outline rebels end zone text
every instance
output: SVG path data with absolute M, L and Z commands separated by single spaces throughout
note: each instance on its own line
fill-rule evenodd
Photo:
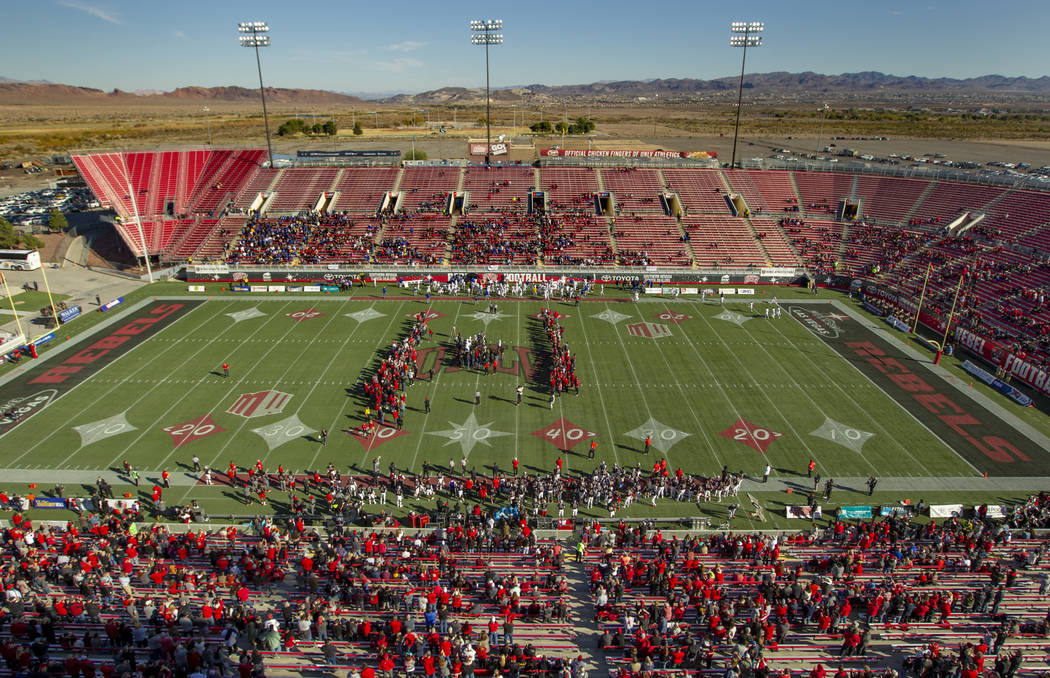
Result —
M 146 317 L 138 318 L 129 322 L 117 330 L 64 360 L 58 365 L 48 370 L 38 377 L 31 380 L 29 384 L 60 384 L 119 348 L 124 346 L 128 341 L 156 328 L 160 322 L 185 308 L 183 303 L 163 304 L 150 310 Z

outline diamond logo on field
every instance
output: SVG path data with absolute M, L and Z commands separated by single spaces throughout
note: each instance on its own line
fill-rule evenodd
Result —
M 344 315 L 355 320 L 360 324 L 369 320 L 381 317 L 385 317 L 386 314 L 379 312 L 373 307 L 366 308 L 352 313 L 350 313 Z
M 315 431 L 304 425 L 295 413 L 286 418 L 274 423 L 250 430 L 262 437 L 271 451 L 292 440 L 300 439 Z
M 423 319 L 428 321 L 445 317 L 445 314 L 440 313 L 431 309 L 427 309 L 427 310 L 416 313 L 407 314 L 406 317 L 413 319 L 418 318 L 421 314 Z
M 252 307 L 252 308 L 224 314 L 233 319 L 235 323 L 259 317 L 265 316 L 266 314 L 262 312 L 256 307 Z
M 81 436 L 82 447 L 127 432 L 137 429 L 126 420 L 126 411 L 110 417 L 86 424 L 71 427 Z
M 694 317 L 692 316 L 668 310 L 666 310 L 652 317 L 655 318 L 654 319 L 672 323 L 679 324 Z
M 781 438 L 783 434 L 752 423 L 742 418 L 738 418 L 736 422 L 728 428 L 718 433 L 719 436 L 735 440 L 761 453 L 765 453 L 767 447 L 775 440 Z
M 671 336 L 670 328 L 667 325 L 655 323 L 644 322 L 627 325 L 628 332 L 633 336 L 637 336 L 651 338 L 658 338 Z
M 474 312 L 471 317 L 476 320 L 483 322 L 486 328 L 490 322 L 499 320 L 508 316 L 500 312 L 493 313 L 485 312 Z
M 456 424 L 451 421 L 447 422 L 454 428 L 447 430 L 430 432 L 426 434 L 449 439 L 443 446 L 447 446 L 458 443 L 461 448 L 464 457 L 468 457 L 476 443 L 491 447 L 489 440 L 493 438 L 513 435 L 510 433 L 491 430 L 492 422 L 480 424 L 472 411 L 463 424 Z
M 287 314 L 287 316 L 291 318 L 296 322 L 301 322 L 308 319 L 324 316 L 325 314 L 312 307 L 311 308 Z
M 282 412 L 292 396 L 290 394 L 272 390 L 241 394 L 226 412 L 248 418 L 262 417 Z
M 751 317 L 743 315 L 725 308 L 720 314 L 714 316 L 714 318 L 736 324 L 741 327 L 744 322 L 752 319 Z
M 555 445 L 559 450 L 570 451 L 580 442 L 594 437 L 598 434 L 585 429 L 574 424 L 565 418 L 561 418 L 557 421 L 530 434 L 543 439 Z
M 614 325 L 621 321 L 629 318 L 630 316 L 608 309 L 603 311 L 590 317 L 608 322 Z
M 690 434 L 670 427 L 650 417 L 646 422 L 637 428 L 624 434 L 628 437 L 643 442 L 650 437 L 652 446 L 665 454 L 676 444 L 692 434 Z
M 857 453 L 861 453 L 864 443 L 875 434 L 860 430 L 827 417 L 822 426 L 813 431 L 809 435 L 825 439 L 843 446 Z
M 404 435 L 408 435 L 408 431 L 390 426 L 376 424 L 366 432 L 358 428 L 344 430 L 344 432 L 350 435 L 360 443 L 366 451 L 370 451 L 383 444 Z
M 190 443 L 211 435 L 226 431 L 214 422 L 208 413 L 183 423 L 169 426 L 161 429 L 171 436 L 174 447 L 178 448 L 185 444 Z

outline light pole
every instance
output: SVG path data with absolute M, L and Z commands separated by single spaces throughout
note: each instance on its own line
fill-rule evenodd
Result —
M 268 118 L 261 68 L 261 62 L 259 54 L 259 47 L 266 47 L 270 45 L 270 37 L 264 34 L 268 32 L 269 28 L 266 22 L 258 21 L 240 22 L 238 26 L 240 34 L 240 44 L 244 47 L 254 48 L 256 56 L 260 87 L 260 93 L 264 116 L 264 123 L 267 143 L 269 164 L 273 168 L 273 157 Z
M 207 114 L 211 111 L 207 106 L 203 106 L 201 110 L 205 115 L 207 129 L 208 135 L 208 145 L 212 147 L 212 137 L 210 129 L 210 118 Z
M 765 23 L 759 22 L 731 22 L 731 32 L 735 34 L 730 37 L 730 47 L 743 47 L 742 65 L 738 89 L 738 99 L 731 164 L 731 169 L 736 163 L 736 153 L 742 102 L 742 90 L 746 59 L 746 51 L 748 47 L 757 47 L 762 45 L 762 37 L 756 34 L 763 32 Z
M 818 137 L 818 141 L 816 151 L 816 155 L 820 155 L 821 151 L 822 133 L 824 124 L 829 107 L 826 103 L 823 103 L 821 110 L 822 114 L 821 123 L 819 128 Z
M 490 88 L 489 63 L 489 46 L 502 44 L 503 38 L 501 31 L 503 27 L 502 19 L 489 19 L 487 20 L 474 20 L 470 21 L 471 38 L 472 44 L 485 46 L 486 81 L 486 141 L 485 164 L 490 164 L 491 140 Z

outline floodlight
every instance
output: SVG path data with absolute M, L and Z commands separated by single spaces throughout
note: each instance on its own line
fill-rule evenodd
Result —
M 259 80 L 260 95 L 262 103 L 267 144 L 269 164 L 273 168 L 273 157 L 263 81 L 261 70 L 261 60 L 258 51 L 260 47 L 267 47 L 271 44 L 269 35 L 259 35 L 269 31 L 268 23 L 261 21 L 247 21 L 238 23 L 238 31 L 245 34 L 238 37 L 242 47 L 249 47 L 255 50 Z
M 495 31 L 502 31 L 503 23 L 502 19 L 489 19 L 485 20 L 471 20 L 469 24 L 472 33 L 471 40 L 472 44 L 485 46 L 486 79 L 486 143 L 485 162 L 487 166 L 490 162 L 491 140 L 490 88 L 489 58 L 488 51 L 489 45 L 498 45 L 503 43 L 503 34 Z
M 746 60 L 746 52 L 748 47 L 757 47 L 762 46 L 762 37 L 754 34 L 764 32 L 764 22 L 733 21 L 730 27 L 731 33 L 744 35 L 730 35 L 730 46 L 743 48 L 742 63 L 738 89 L 738 98 L 736 120 L 731 161 L 731 167 L 735 167 L 735 161 L 742 101 L 742 91 Z

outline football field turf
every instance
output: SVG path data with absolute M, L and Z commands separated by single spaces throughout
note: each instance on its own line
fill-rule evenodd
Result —
M 17 422 L 0 422 L 1 469 L 66 469 L 91 474 L 120 468 L 124 461 L 144 470 L 146 486 L 160 470 L 187 471 L 194 455 L 221 474 L 231 462 L 307 472 L 334 464 L 342 471 L 370 472 L 378 455 L 383 473 L 390 463 L 419 474 L 426 464 L 447 469 L 450 463 L 487 474 L 494 463 L 507 470 L 516 455 L 525 471 L 551 471 L 560 456 L 568 473 L 589 472 L 599 461 L 649 469 L 659 458 L 689 473 L 718 475 L 724 467 L 759 477 L 768 461 L 775 477 L 803 475 L 811 457 L 823 477 L 1045 475 L 1046 451 L 910 364 L 859 322 L 827 303 L 786 302 L 782 318 L 766 319 L 765 304 L 651 300 L 634 303 L 591 299 L 578 306 L 556 302 L 546 304 L 563 315 L 564 341 L 576 355 L 581 394 L 566 393 L 549 408 L 545 359 L 549 349 L 537 314 L 545 304 L 539 300 L 500 300 L 498 312 L 489 314 L 485 302 L 303 297 L 164 299 L 147 304 L 0 387 L 0 401 L 25 405 L 30 415 Z M 366 401 L 360 388 L 391 344 L 408 331 L 414 313 L 426 312 L 435 335 L 418 349 L 417 363 L 422 379 L 408 387 L 405 427 L 359 432 Z M 452 328 L 464 335 L 485 331 L 487 341 L 508 346 L 495 373 L 456 368 L 448 342 Z M 231 502 L 240 494 L 185 483 L 166 497 L 171 505 L 189 497 Z M 524 403 L 514 406 L 516 385 L 525 385 Z M 587 458 L 591 441 L 597 441 L 597 459 Z M 652 436 L 652 453 L 644 454 L 645 437 Z M 424 397 L 430 398 L 431 414 L 423 413 Z

